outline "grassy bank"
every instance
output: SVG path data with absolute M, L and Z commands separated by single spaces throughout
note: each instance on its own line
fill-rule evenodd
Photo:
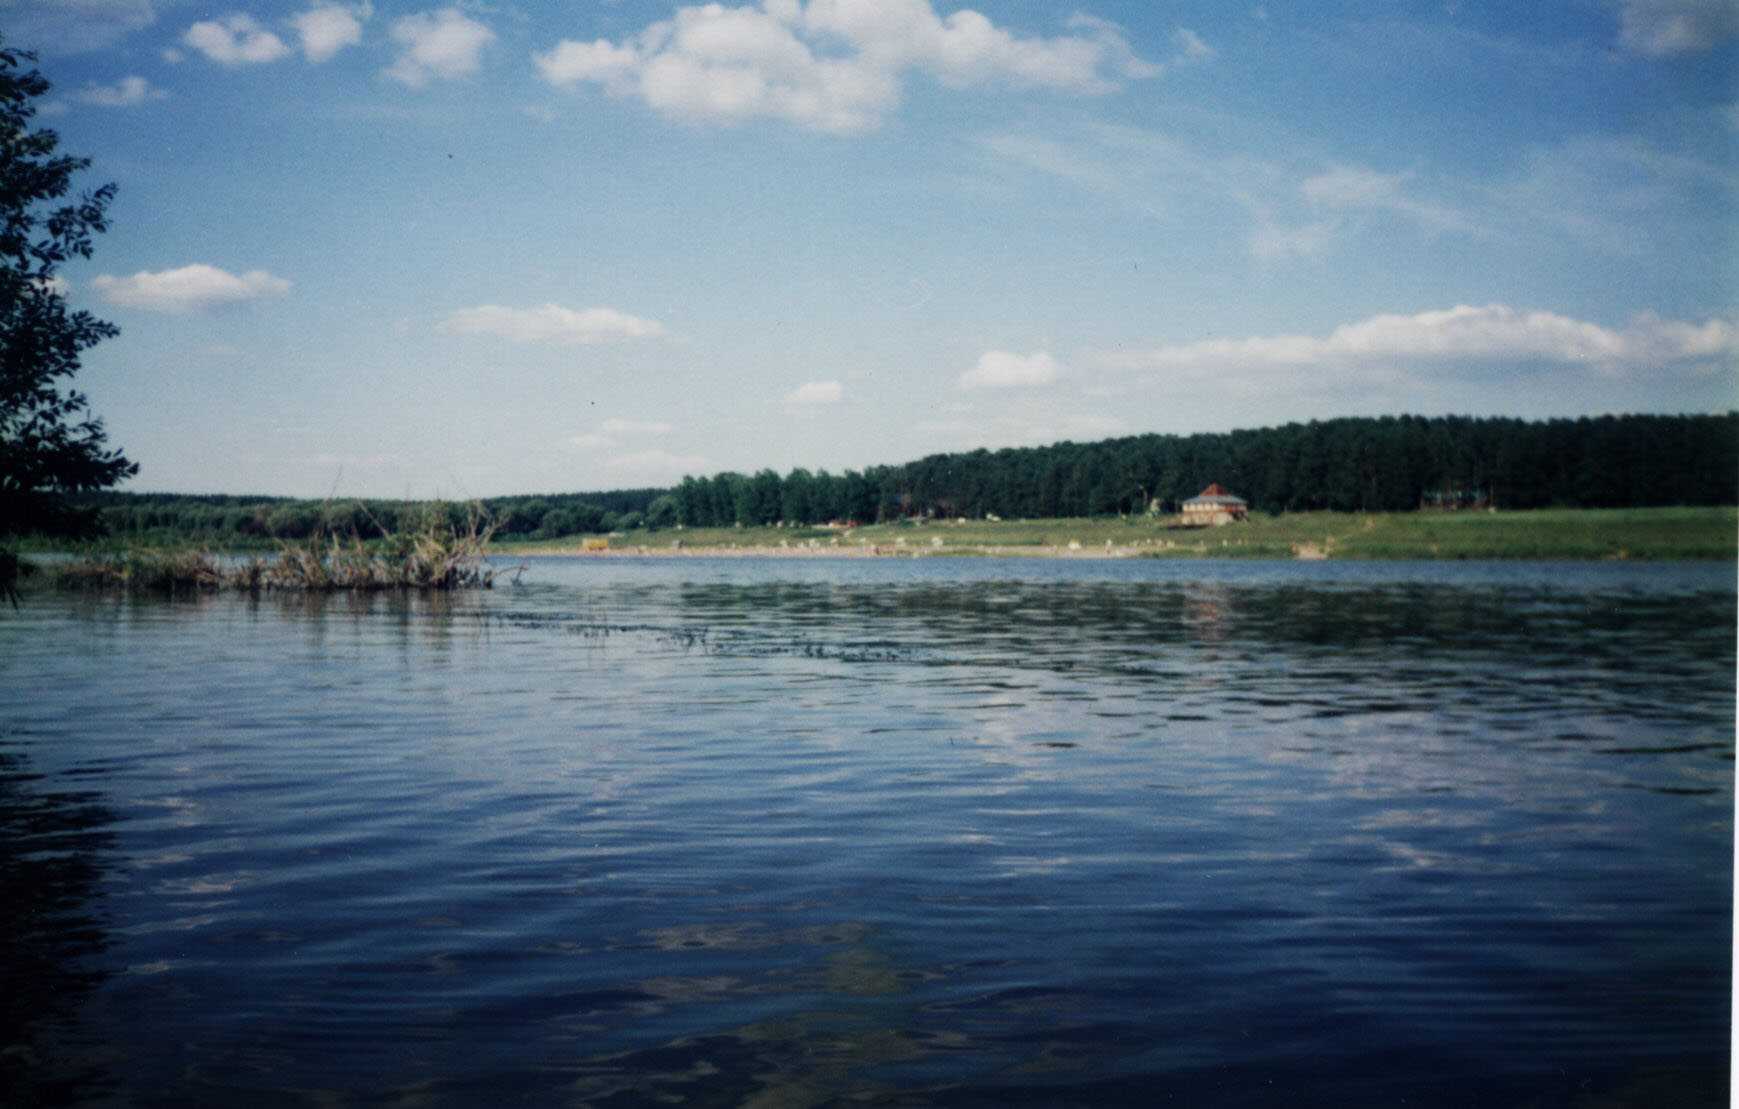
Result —
M 1445 513 L 1299 513 L 1253 517 L 1245 523 L 1210 529 L 1180 529 L 1168 518 L 1118 517 L 878 524 L 844 531 L 825 528 L 714 528 L 626 532 L 609 539 L 612 553 L 747 553 L 923 555 L 1029 555 L 1071 557 L 1212 557 L 1374 559 L 1552 559 L 1729 560 L 1739 557 L 1739 508 L 1588 509 Z M 573 553 L 582 545 L 575 539 L 502 545 L 502 550 L 519 553 Z
M 162 593 L 194 593 L 220 590 L 318 592 L 443 591 L 492 587 L 496 571 L 485 562 L 494 528 L 475 512 L 464 525 L 451 525 L 443 513 L 433 513 L 413 529 L 384 533 L 374 540 L 317 533 L 305 540 L 282 544 L 275 558 L 228 559 L 205 550 L 143 547 L 121 550 L 93 550 L 71 560 L 48 565 L 46 576 L 51 584 L 66 589 Z

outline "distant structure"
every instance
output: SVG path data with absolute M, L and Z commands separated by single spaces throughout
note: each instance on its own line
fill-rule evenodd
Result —
M 1246 519 L 1248 514 L 1248 504 L 1244 499 L 1232 494 L 1218 483 L 1212 483 L 1198 495 L 1183 502 L 1181 507 L 1182 523 L 1187 526 L 1207 526 L 1227 524 Z

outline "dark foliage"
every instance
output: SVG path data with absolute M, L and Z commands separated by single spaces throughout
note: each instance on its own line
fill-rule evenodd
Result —
M 83 311 L 70 311 L 56 279 L 59 267 L 71 259 L 91 256 L 94 236 L 106 230 L 106 209 L 115 192 L 110 184 L 65 203 L 75 174 L 89 167 L 89 160 L 56 154 L 58 137 L 52 129 L 29 130 L 37 99 L 47 92 L 50 84 L 33 68 L 34 54 L 0 46 L 0 535 L 33 532 L 64 534 L 88 530 L 92 520 L 69 503 L 68 495 L 107 487 L 137 472 L 137 466 L 107 447 L 102 421 L 89 414 L 86 395 L 67 387 L 84 351 L 117 333 L 116 327 Z
M 1141 512 L 1154 502 L 1169 511 L 1213 481 L 1226 485 L 1260 511 L 1403 511 L 1428 506 L 1488 503 L 1504 508 L 1710 505 L 1739 503 L 1739 413 L 1714 416 L 1614 416 L 1534 422 L 1503 418 L 1419 417 L 1350 418 L 1216 434 L 1136 436 L 1091 443 L 935 455 L 909 463 L 835 475 L 796 470 L 782 479 L 771 471 L 685 479 L 673 492 L 680 520 L 691 525 L 799 523 L 852 519 L 866 523 L 918 515 L 1035 518 Z
M 317 534 L 374 538 L 416 526 L 429 507 L 425 502 L 386 500 L 303 500 L 255 495 L 195 495 L 103 492 L 79 497 L 80 508 L 94 514 L 109 534 L 128 539 L 194 540 L 215 545 L 255 545 L 272 548 L 280 540 L 303 540 Z M 665 492 L 661 488 L 494 498 L 481 504 L 499 538 L 551 538 L 570 534 L 601 533 L 639 525 Z M 465 523 L 466 505 L 444 506 L 454 527 Z M 674 523 L 674 509 L 659 514 Z

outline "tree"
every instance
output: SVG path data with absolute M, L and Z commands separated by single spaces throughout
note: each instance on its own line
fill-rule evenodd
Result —
M 668 494 L 655 498 L 649 505 L 644 516 L 645 527 L 652 530 L 674 526 L 679 522 L 680 518 L 678 499 L 673 495 Z
M 67 495 L 107 488 L 136 473 L 139 467 L 108 446 L 102 421 L 89 414 L 85 395 L 64 385 L 78 371 L 82 352 L 119 332 L 117 328 L 83 310 L 69 311 L 57 270 L 70 259 L 91 257 L 93 237 L 107 229 L 106 209 L 116 190 L 110 183 L 65 204 L 75 174 L 88 168 L 89 160 L 56 153 L 58 135 L 50 129 L 28 130 L 36 109 L 33 102 L 47 92 L 50 84 L 34 67 L 35 55 L 0 44 L 0 535 L 31 532 L 76 533 L 91 529 L 95 517 L 72 509 Z
M 806 469 L 799 467 L 793 469 L 782 482 L 779 506 L 779 517 L 789 525 L 806 524 L 814 521 L 813 506 L 814 483 L 812 474 Z

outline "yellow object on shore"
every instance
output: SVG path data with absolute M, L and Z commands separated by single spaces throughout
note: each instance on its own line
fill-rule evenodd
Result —
M 608 538 L 596 537 L 590 537 L 582 539 L 581 548 L 582 552 L 593 552 L 606 551 L 610 548 Z

